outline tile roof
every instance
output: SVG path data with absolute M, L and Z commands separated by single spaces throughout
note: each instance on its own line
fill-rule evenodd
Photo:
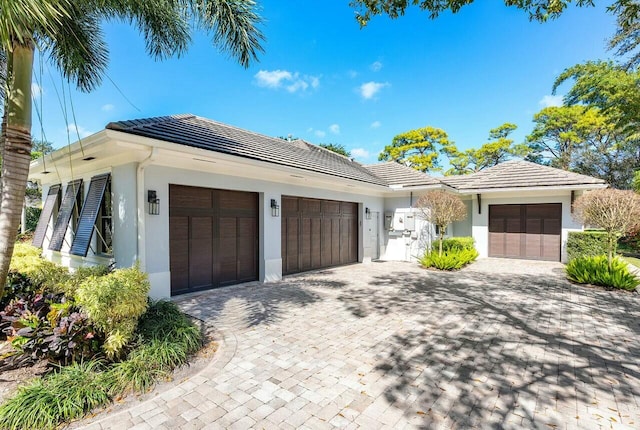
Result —
M 414 186 L 435 185 L 441 185 L 442 183 L 437 179 L 414 169 L 395 162 L 386 162 L 377 164 L 363 166 L 373 174 L 378 177 L 384 180 L 390 185 Z
M 461 191 L 468 190 L 501 189 L 508 188 L 549 187 L 587 185 L 601 186 L 606 184 L 604 180 L 559 169 L 519 160 L 510 160 L 473 174 L 458 176 L 449 176 L 441 178 L 442 182 Z
M 373 174 L 358 163 L 338 154 L 301 140 L 289 141 L 263 135 L 190 114 L 183 114 L 109 123 L 105 128 L 109 129 L 217 152 L 321 173 L 372 184 L 386 186 L 387 182 Z

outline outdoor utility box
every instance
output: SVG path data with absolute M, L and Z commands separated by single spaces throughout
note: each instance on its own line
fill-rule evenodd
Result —
M 404 231 L 405 229 L 405 215 L 407 214 L 400 212 L 395 212 L 393 222 L 393 230 L 398 231 Z
M 393 214 L 391 213 L 385 213 L 384 218 L 384 229 L 387 230 L 393 230 Z
M 408 231 L 415 231 L 415 214 L 413 213 L 406 213 L 405 216 L 405 220 L 404 229 Z

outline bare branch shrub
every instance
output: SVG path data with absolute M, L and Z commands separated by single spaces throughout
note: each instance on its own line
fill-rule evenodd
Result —
M 611 189 L 602 189 L 588 192 L 579 197 L 573 204 L 574 218 L 585 225 L 599 228 L 607 232 L 607 243 L 609 268 L 616 249 L 617 240 L 640 225 L 640 195 L 632 191 Z
M 438 190 L 428 192 L 418 199 L 416 206 L 422 218 L 437 226 L 439 230 L 439 255 L 442 255 L 442 243 L 447 226 L 451 223 L 465 219 L 467 215 L 467 208 L 461 199 L 457 196 L 447 192 Z

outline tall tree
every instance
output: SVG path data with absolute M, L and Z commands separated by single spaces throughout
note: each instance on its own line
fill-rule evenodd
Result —
M 553 88 L 554 93 L 559 86 L 568 81 L 574 83 L 565 96 L 565 104 L 572 106 L 581 104 L 598 107 L 619 129 L 630 136 L 637 135 L 640 124 L 640 71 L 627 70 L 610 62 L 596 61 L 573 66 L 561 73 L 554 83 Z
M 325 143 L 320 143 L 318 146 L 338 154 L 342 155 L 346 157 L 351 157 L 351 153 L 346 148 L 343 144 Z
M 623 67 L 628 70 L 636 68 L 640 65 L 640 3 L 636 0 L 619 0 L 612 5 L 610 9 L 617 17 L 617 27 L 615 35 L 610 39 L 608 48 L 614 51 L 618 57 L 623 57 Z
M 412 130 L 400 134 L 394 137 L 391 144 L 385 147 L 379 156 L 379 161 L 394 161 L 423 172 L 436 171 L 440 170 L 438 159 L 438 155 L 439 147 L 448 146 L 452 144 L 449 139 L 447 133 L 441 129 L 429 126 Z
M 631 139 L 617 127 L 613 121 L 598 108 L 581 105 L 545 108 L 534 116 L 535 128 L 526 139 L 531 152 L 527 157 L 530 161 L 601 178 L 616 188 L 629 188 L 634 170 L 640 167 L 640 146 L 638 141 Z
M 73 81 L 81 91 L 89 91 L 99 85 L 107 64 L 108 53 L 101 28 L 104 19 L 118 19 L 132 23 L 139 28 L 145 38 L 148 55 L 161 59 L 186 52 L 189 44 L 191 31 L 196 28 L 205 30 L 212 35 L 213 43 L 247 68 L 261 50 L 262 34 L 258 27 L 261 21 L 254 0 L 147 0 L 143 1 L 113 0 L 0 0 L 0 50 L 7 55 L 7 88 L 2 129 L 2 190 L 0 206 L 0 298 L 3 293 L 25 193 L 31 150 L 31 91 L 33 60 L 36 47 L 44 52 L 67 79 Z
M 510 123 L 503 123 L 505 124 L 491 130 L 489 136 L 490 141 L 484 144 L 478 149 L 473 148 L 463 151 L 459 151 L 454 143 L 444 147 L 441 151 L 448 157 L 451 168 L 444 175 L 458 175 L 474 173 L 486 168 L 494 166 L 515 156 L 523 156 L 528 152 L 527 148 L 522 145 L 514 145 L 514 140 L 508 137 L 513 131 L 517 129 L 517 125 Z
M 527 159 L 566 170 L 570 168 L 576 149 L 586 141 L 596 122 L 597 110 L 578 105 L 574 106 L 548 107 L 535 114 L 533 120 L 535 125 L 533 130 L 526 140 L 531 152 Z

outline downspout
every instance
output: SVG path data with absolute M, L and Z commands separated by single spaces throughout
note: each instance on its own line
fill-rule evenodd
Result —
M 140 270 L 144 272 L 146 271 L 146 256 L 145 241 L 144 241 L 146 233 L 145 224 L 145 197 L 144 192 L 145 188 L 144 173 L 145 168 L 154 161 L 157 155 L 158 151 L 157 147 L 153 147 L 150 152 L 149 156 L 138 164 L 137 171 L 137 177 L 136 181 L 137 187 L 137 250 L 137 259 L 140 265 Z

